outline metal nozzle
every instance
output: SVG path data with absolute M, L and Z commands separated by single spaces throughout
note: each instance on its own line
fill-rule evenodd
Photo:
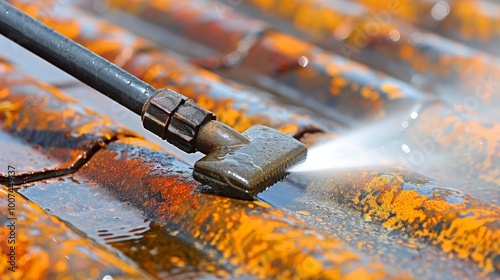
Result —
M 252 200 L 255 195 L 276 183 L 287 175 L 286 169 L 305 159 L 307 152 L 305 145 L 293 138 L 269 127 L 257 125 L 250 128 L 241 134 L 221 123 L 213 121 L 207 124 L 201 129 L 196 142 L 207 149 L 205 157 L 194 164 L 194 178 L 215 188 L 227 196 L 241 199 Z
M 207 155 L 194 165 L 194 178 L 215 188 L 226 196 L 250 200 L 257 194 L 286 176 L 286 169 L 291 166 L 305 159 L 307 152 L 307 147 L 292 137 L 271 128 L 263 126 L 253 126 L 241 134 L 225 124 L 212 120 L 216 117 L 210 112 L 200 107 L 191 100 L 171 90 L 158 90 L 145 104 L 142 111 L 142 118 L 144 127 L 183 150 L 187 152 L 199 151 Z

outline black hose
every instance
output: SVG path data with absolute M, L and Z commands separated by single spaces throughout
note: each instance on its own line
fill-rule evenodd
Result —
M 141 116 L 143 105 L 155 91 L 153 87 L 89 50 L 22 12 L 5 1 L 0 0 L 0 33 L 76 78 L 131 110 Z

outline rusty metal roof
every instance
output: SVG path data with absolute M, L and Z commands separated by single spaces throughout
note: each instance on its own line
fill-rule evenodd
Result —
M 406 111 L 417 114 L 397 123 L 405 137 L 390 140 L 407 145 L 397 164 L 329 169 L 325 172 L 297 172 L 267 190 L 252 202 L 220 197 L 192 178 L 192 165 L 200 156 L 188 156 L 142 129 L 139 117 L 6 40 L 0 37 L 0 178 L 1 188 L 0 271 L 1 279 L 210 279 L 214 278 L 303 279 L 496 279 L 500 272 L 500 172 L 499 93 L 498 29 L 500 4 L 494 0 L 430 1 L 339 1 L 303 0 L 207 1 L 52 1 L 10 0 L 17 7 L 158 88 L 167 87 L 179 91 L 218 115 L 218 119 L 242 132 L 254 124 L 264 124 L 296 137 L 311 147 L 350 135 L 351 130 L 374 126 L 363 138 L 367 140 L 389 132 L 376 126 Z M 353 154 L 366 152 L 353 142 Z M 434 155 L 445 154 L 444 160 Z

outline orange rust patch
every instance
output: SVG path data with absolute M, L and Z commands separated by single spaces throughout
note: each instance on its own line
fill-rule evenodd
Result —
M 436 145 L 439 145 L 441 149 L 446 149 L 451 154 L 455 156 L 460 155 L 461 160 L 458 162 L 452 162 L 453 167 L 459 170 L 465 165 L 467 168 L 468 172 L 479 172 L 486 176 L 500 173 L 500 166 L 494 163 L 499 157 L 498 150 L 498 146 L 500 142 L 500 123 L 487 120 L 480 120 L 477 115 L 471 114 L 459 106 L 452 110 L 440 105 L 429 107 L 419 115 L 419 121 L 415 123 L 415 127 L 408 130 L 408 135 L 415 139 L 432 139 Z M 469 151 L 466 155 L 462 151 Z M 440 124 L 436 128 L 436 123 Z
M 2 117 L 4 124 L 5 127 L 9 127 L 12 125 L 13 119 L 13 112 L 18 111 L 21 107 L 23 102 L 19 102 L 13 103 L 12 102 L 7 100 L 8 101 L 4 101 L 0 102 L 0 112 L 3 117 Z
M 291 57 L 298 57 L 302 55 L 307 54 L 310 50 L 312 46 L 309 44 L 299 40 L 291 36 L 281 33 L 274 32 L 267 36 L 271 36 L 272 40 L 273 47 L 280 53 L 286 56 Z
M 403 93 L 399 88 L 399 87 L 393 84 L 389 83 L 383 83 L 381 86 L 381 88 L 387 96 L 389 100 L 395 99 L 399 99 L 404 98 L 404 94 Z
M 368 172 L 361 170 L 357 172 L 347 172 L 340 176 L 336 174 L 335 178 L 325 180 L 323 188 L 311 186 L 312 190 L 320 196 L 329 198 L 360 211 L 366 220 L 379 221 L 386 228 L 402 230 L 440 245 L 445 252 L 452 252 L 460 258 L 468 258 L 476 262 L 487 271 L 493 271 L 497 269 L 494 265 L 494 261 L 500 254 L 500 228 L 496 221 L 500 220 L 500 208 L 455 190 L 443 188 L 435 184 L 412 177 L 408 177 L 409 171 L 404 176 L 400 171 L 378 172 Z M 326 196 L 320 194 L 325 191 L 330 192 Z
M 2 99 L 6 98 L 9 94 L 9 90 L 8 88 L 4 88 L 0 90 L 0 99 Z

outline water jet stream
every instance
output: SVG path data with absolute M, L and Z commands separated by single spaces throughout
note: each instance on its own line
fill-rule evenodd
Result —
M 405 131 L 418 117 L 421 106 L 419 105 L 407 112 L 397 112 L 385 120 L 369 124 L 362 127 L 354 128 L 343 135 L 329 140 L 323 139 L 309 148 L 308 155 L 306 161 L 289 169 L 288 172 L 309 172 L 371 166 L 405 165 L 402 155 L 409 153 L 412 144 L 405 135 Z

